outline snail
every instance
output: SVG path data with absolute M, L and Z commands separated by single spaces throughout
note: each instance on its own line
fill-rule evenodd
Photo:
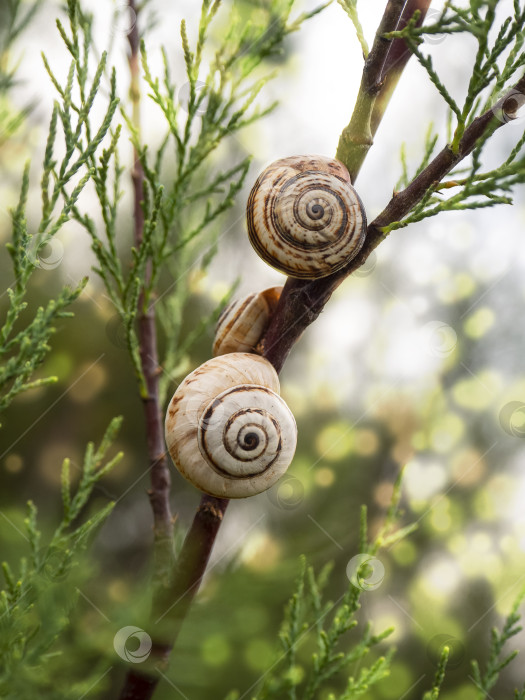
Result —
M 309 279 L 321 278 L 337 271 L 357 255 L 364 242 L 366 231 L 366 217 L 363 205 L 351 183 L 350 176 L 345 166 L 337 160 L 321 156 L 293 156 L 275 161 L 261 173 L 251 191 L 247 202 L 247 225 L 250 242 L 260 257 L 271 266 L 291 277 Z
M 247 353 L 229 353 L 207 361 L 187 376 L 175 392 L 168 407 L 165 425 L 166 442 L 174 464 L 185 478 L 202 491 L 214 496 L 230 498 L 242 498 L 257 494 L 269 488 L 285 473 L 293 458 L 297 439 L 297 429 L 293 414 L 280 396 L 278 375 L 272 365 L 263 357 Z
M 278 302 L 283 287 L 273 287 L 260 292 L 251 294 L 242 299 L 234 301 L 225 308 L 218 320 L 213 347 L 213 355 L 216 356 L 234 352 L 250 352 L 254 350 L 265 331 Z

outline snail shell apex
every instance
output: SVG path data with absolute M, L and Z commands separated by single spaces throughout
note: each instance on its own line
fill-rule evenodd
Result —
M 357 255 L 364 242 L 366 231 L 366 217 L 363 205 L 351 183 L 350 176 L 345 166 L 337 160 L 320 156 L 291 156 L 274 162 L 261 173 L 250 193 L 247 205 L 247 225 L 250 242 L 262 259 L 269 264 L 289 276 L 297 278 L 314 279 L 326 276 L 340 269 Z
M 207 361 L 188 376 L 177 389 L 168 407 L 165 426 L 166 440 L 170 454 L 176 466 L 184 477 L 202 491 L 218 497 L 241 498 L 257 494 L 271 487 L 287 469 L 294 455 L 297 437 L 297 428 L 291 411 L 279 395 L 279 380 L 273 366 L 261 356 L 245 353 L 231 353 Z
M 233 301 L 223 311 L 218 321 L 213 348 L 213 356 L 236 352 L 253 352 L 265 331 L 278 303 L 283 287 L 273 287 L 260 292 L 251 294 L 241 299 Z

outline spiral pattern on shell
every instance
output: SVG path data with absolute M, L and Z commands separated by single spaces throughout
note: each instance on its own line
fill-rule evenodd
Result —
M 249 352 L 254 351 L 259 341 L 263 335 L 276 308 L 282 291 L 282 287 L 273 287 L 257 293 L 253 293 L 230 303 L 222 312 L 217 324 L 213 348 L 213 356 L 236 352 Z
M 181 384 L 171 400 L 166 417 L 166 441 L 174 463 L 184 477 L 202 491 L 215 496 L 231 498 L 241 498 L 257 494 L 271 487 L 287 469 L 294 455 L 297 436 L 296 424 L 290 409 L 278 394 L 279 382 L 275 370 L 267 360 L 256 355 L 244 353 L 231 353 L 207 361 L 188 376 Z
M 350 176 L 345 166 L 337 160 L 320 156 L 295 156 L 275 161 L 260 175 L 250 193 L 247 205 L 247 223 L 250 242 L 262 259 L 273 267 L 291 277 L 310 279 L 320 278 L 336 272 L 357 255 L 364 242 L 366 231 L 366 217 L 363 205 L 351 183 Z

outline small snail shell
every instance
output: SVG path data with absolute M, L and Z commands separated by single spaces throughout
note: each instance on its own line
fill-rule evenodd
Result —
M 166 443 L 174 463 L 184 477 L 205 493 L 220 497 L 241 498 L 257 494 L 271 487 L 287 469 L 292 460 L 296 448 L 297 430 L 293 414 L 279 395 L 279 380 L 273 366 L 265 359 L 257 355 L 245 353 L 231 353 L 207 361 L 186 377 L 176 391 L 168 407 L 165 426 Z
M 262 259 L 275 268 L 289 276 L 297 278 L 314 279 L 326 276 L 340 269 L 358 253 L 364 241 L 366 230 L 366 217 L 362 202 L 351 184 L 350 176 L 345 166 L 337 160 L 320 156 L 293 156 L 276 161 L 262 172 L 251 191 L 247 205 L 247 223 L 250 242 Z
M 273 287 L 260 292 L 251 294 L 242 299 L 233 301 L 223 311 L 218 321 L 213 348 L 213 355 L 216 356 L 234 352 L 250 352 L 254 350 L 265 331 L 278 302 L 283 287 Z

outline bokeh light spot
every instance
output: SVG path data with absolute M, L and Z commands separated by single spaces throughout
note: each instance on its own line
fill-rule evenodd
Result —
M 297 685 L 301 683 L 304 678 L 305 674 L 304 668 L 298 665 L 294 665 L 286 672 L 285 676 L 293 685 Z
M 214 667 L 218 667 L 222 666 L 228 661 L 231 656 L 231 649 L 227 639 L 224 635 L 218 633 L 209 635 L 205 638 L 202 644 L 201 653 L 204 662 L 208 665 Z
M 426 593 L 432 598 L 442 600 L 446 599 L 455 589 L 459 583 L 461 578 L 460 570 L 456 562 L 449 558 L 441 557 L 436 557 L 433 561 L 422 567 L 421 583 Z
M 252 638 L 248 643 L 244 651 L 244 658 L 247 666 L 254 671 L 265 671 L 271 664 L 274 659 L 274 647 L 270 642 L 264 639 L 256 638 Z
M 455 384 L 452 391 L 455 403 L 460 406 L 469 410 L 478 412 L 487 409 L 492 403 L 494 399 L 494 394 L 499 388 L 500 381 L 498 375 L 493 372 L 486 371 L 459 381 Z
M 430 522 L 433 529 L 438 532 L 445 532 L 450 529 L 452 522 L 452 518 L 450 512 L 450 504 L 446 498 L 443 498 L 433 507 L 430 516 Z
M 108 592 L 111 599 L 117 602 L 121 602 L 127 600 L 129 596 L 130 592 L 129 587 L 125 581 L 121 579 L 117 578 L 112 580 L 108 587 Z
M 464 329 L 466 335 L 473 339 L 480 339 L 493 327 L 495 319 L 494 311 L 490 308 L 485 306 L 478 309 L 465 320 Z
M 262 571 L 272 569 L 279 560 L 281 552 L 278 542 L 267 533 L 259 532 L 250 537 L 244 546 L 242 551 L 241 558 L 244 564 L 250 568 L 257 571 Z
M 370 429 L 358 429 L 355 433 L 355 452 L 360 455 L 365 456 L 370 456 L 376 453 L 379 446 L 379 441 L 376 433 Z
M 74 369 L 74 363 L 75 359 L 72 354 L 58 351 L 51 354 L 46 361 L 45 369 L 46 375 L 56 375 L 61 380 L 66 380 Z
M 408 666 L 401 663 L 394 663 L 391 669 L 389 677 L 376 686 L 376 690 L 380 697 L 386 700 L 397 700 L 402 694 L 408 690 L 415 680 Z
M 374 489 L 373 495 L 375 500 L 377 504 L 383 507 L 387 507 L 390 503 L 392 498 L 393 488 L 393 484 L 387 481 L 383 481 L 378 484 Z
M 341 422 L 330 424 L 321 429 L 316 439 L 316 449 L 320 457 L 329 461 L 338 461 L 347 456 L 352 450 L 354 446 L 354 436 L 349 423 L 341 421 Z
M 67 455 L 70 460 L 70 479 L 74 485 L 79 479 L 81 471 L 78 465 L 82 463 L 82 458 L 77 445 L 64 441 L 56 440 L 41 446 L 38 457 L 38 471 L 42 478 L 49 484 L 56 486 L 60 485 L 61 481 L 61 467 L 64 459 Z
M 86 403 L 93 399 L 105 386 L 108 378 L 106 370 L 101 363 L 95 364 L 90 363 L 80 366 L 78 373 L 78 377 L 72 385 L 69 391 L 69 397 L 74 401 L 81 403 Z
M 460 439 L 463 436 L 465 427 L 462 419 L 455 413 L 449 412 L 436 421 L 431 432 L 431 445 L 436 452 L 443 453 L 448 452 Z
M 451 473 L 452 477 L 458 486 L 466 487 L 477 483 L 486 471 L 486 465 L 483 457 L 478 450 L 471 448 L 460 452 L 453 459 L 451 465 Z
M 417 557 L 417 549 L 413 543 L 409 540 L 402 540 L 393 547 L 391 551 L 391 554 L 396 562 L 397 563 L 402 566 L 407 566 L 415 562 Z
M 426 501 L 442 489 L 446 482 L 446 474 L 442 465 L 436 462 L 424 461 L 415 458 L 407 464 L 405 472 L 405 487 L 409 498 L 418 501 Z
M 333 470 L 327 467 L 322 467 L 316 470 L 314 479 L 316 484 L 324 488 L 328 487 L 332 485 L 335 479 L 335 475 Z
M 19 454 L 13 453 L 7 455 L 4 461 L 4 466 L 5 470 L 9 472 L 14 474 L 20 472 L 23 468 L 24 465 L 22 457 Z

